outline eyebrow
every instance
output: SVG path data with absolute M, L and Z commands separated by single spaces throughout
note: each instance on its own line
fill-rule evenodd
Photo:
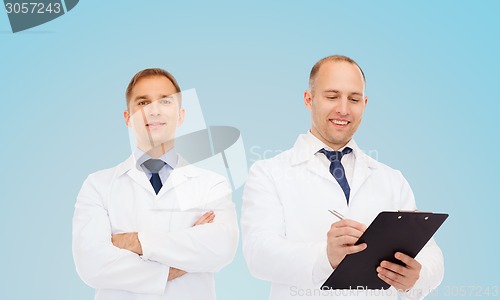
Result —
M 340 91 L 336 90 L 326 90 L 322 92 L 326 93 L 340 93 Z
M 134 101 L 145 100 L 149 100 L 150 98 L 146 95 L 139 95 L 141 96 L 137 96 L 134 100 Z M 161 99 L 165 98 L 172 97 L 173 93 L 172 95 L 162 94 L 158 99 L 158 100 Z
M 328 90 L 323 91 L 323 93 L 335 93 L 340 94 L 341 92 L 337 90 L 330 89 Z M 363 94 L 358 92 L 352 92 L 348 94 L 350 95 L 354 95 L 363 96 Z
M 138 96 L 134 98 L 134 101 L 144 100 L 148 100 L 148 97 L 144 95 L 140 95 L 142 96 Z

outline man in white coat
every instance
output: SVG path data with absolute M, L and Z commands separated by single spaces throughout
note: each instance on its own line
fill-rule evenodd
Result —
M 353 136 L 360 124 L 368 99 L 364 93 L 366 81 L 363 72 L 356 62 L 346 56 L 330 56 L 318 61 L 311 70 L 309 88 L 304 94 L 304 104 L 311 112 L 311 129 L 305 134 L 299 136 L 293 148 L 282 153 L 273 158 L 256 162 L 251 168 L 244 191 L 241 222 L 243 237 L 243 252 L 250 271 L 255 277 L 272 282 L 270 299 L 372 299 L 395 299 L 399 296 L 405 299 L 421 299 L 439 285 L 444 275 L 443 259 L 441 251 L 432 239 L 414 259 L 403 253 L 395 253 L 395 258 L 401 261 L 404 267 L 384 260 L 375 270 L 380 278 L 392 286 L 387 290 L 320 290 L 321 286 L 346 255 L 362 251 L 370 245 L 355 243 L 380 211 L 413 210 L 417 208 L 410 187 L 401 173 L 371 158 L 362 152 L 353 140 Z M 341 213 L 346 219 L 335 222 L 335 217 L 327 211 L 332 209 Z
M 137 148 L 127 160 L 113 168 L 100 171 L 88 176 L 83 185 L 77 199 L 73 221 L 73 255 L 78 273 L 84 282 L 95 289 L 95 300 L 181 299 L 186 300 L 215 299 L 214 273 L 232 261 L 237 247 L 238 230 L 231 189 L 225 177 L 189 164 L 178 155 L 174 147 L 175 131 L 185 118 L 180 89 L 174 77 L 163 69 L 146 69 L 136 74 L 126 90 L 127 109 L 124 113 L 125 123 L 134 131 Z

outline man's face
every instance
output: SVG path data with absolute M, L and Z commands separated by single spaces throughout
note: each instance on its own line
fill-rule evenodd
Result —
M 342 62 L 325 62 L 320 68 L 317 74 L 313 90 L 304 92 L 304 101 L 307 108 L 311 111 L 312 121 L 312 125 L 311 132 L 322 141 L 333 149 L 337 150 L 346 145 L 351 139 L 361 123 L 363 113 L 368 100 L 364 95 L 364 83 L 361 71 L 352 63 Z
M 169 150 L 173 145 L 176 129 L 182 124 L 184 117 L 184 109 L 180 108 L 180 97 L 171 81 L 167 78 L 163 76 L 151 76 L 139 80 L 134 87 L 131 93 L 129 103 L 129 109 L 123 113 L 127 126 L 133 127 L 138 147 L 142 150 L 146 152 L 156 147 L 162 146 L 167 148 L 163 150 Z

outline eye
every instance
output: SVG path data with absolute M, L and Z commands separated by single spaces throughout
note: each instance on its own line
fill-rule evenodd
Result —
M 148 105 L 148 102 L 144 100 L 139 102 L 138 101 L 137 105 L 142 106 Z
M 361 100 L 357 98 L 352 98 L 349 100 L 355 103 L 359 102 Z
M 330 100 L 335 100 L 339 98 L 338 96 L 327 96 L 326 98 Z
M 159 100 L 158 99 L 159 104 L 165 105 L 173 103 L 172 102 L 172 98 L 170 97 L 165 97 L 167 98 L 163 98 Z

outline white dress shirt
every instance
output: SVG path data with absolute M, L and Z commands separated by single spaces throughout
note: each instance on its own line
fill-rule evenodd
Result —
M 162 184 L 164 184 L 177 164 L 178 160 L 178 155 L 174 147 L 157 159 L 161 160 L 166 164 L 159 170 L 158 174 L 161 180 Z M 149 180 L 151 179 L 152 173 L 149 169 L 144 166 L 144 162 L 152 158 L 151 156 L 137 147 L 133 154 L 137 165 L 141 167 L 144 172 Z

